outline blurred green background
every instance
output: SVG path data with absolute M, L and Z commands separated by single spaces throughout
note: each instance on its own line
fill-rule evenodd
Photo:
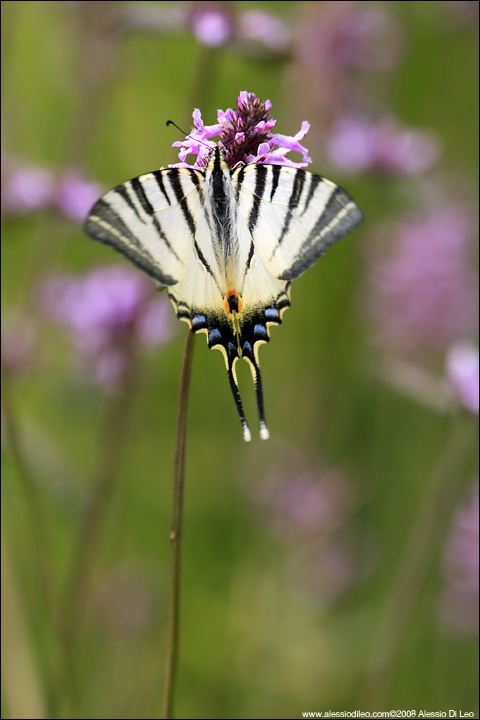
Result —
M 180 660 L 175 716 L 201 718 L 301 717 L 302 711 L 391 709 L 478 712 L 478 630 L 452 631 L 439 617 L 438 606 L 445 588 L 445 546 L 476 473 L 476 417 L 451 404 L 442 411 L 387 382 L 383 369 L 386 350 L 373 341 L 374 321 L 367 311 L 369 243 L 380 225 L 418 210 L 420 196 L 446 193 L 475 210 L 478 187 L 478 3 L 418 2 L 348 3 L 248 2 L 207 5 L 238 23 L 240 14 L 255 9 L 279 15 L 291 37 L 275 46 L 231 36 L 216 48 L 200 43 L 192 18 L 201 6 L 188 3 L 2 2 L 3 153 L 12 161 L 58 174 L 75 167 L 106 190 L 127 179 L 176 161 L 177 131 L 164 125 L 169 118 L 190 129 L 193 107 L 200 107 L 205 124 L 214 124 L 218 108 L 234 107 L 241 89 L 271 100 L 278 132 L 293 136 L 306 118 L 312 127 L 305 139 L 315 170 L 347 188 L 364 212 L 364 222 L 292 286 L 292 305 L 261 354 L 269 442 L 257 439 L 254 391 L 246 363 L 237 363 L 239 383 L 253 440 L 244 444 L 220 353 L 210 353 L 202 336 L 197 339 L 190 402 L 183 557 Z M 76 371 L 66 334 L 40 312 L 37 291 L 46 277 L 127 262 L 83 235 L 79 224 L 52 207 L 16 212 L 3 211 L 2 258 L 2 309 L 6 325 L 26 319 L 35 327 L 33 349 L 13 368 L 5 361 L 2 514 L 2 717 L 157 718 L 161 713 L 166 636 L 166 596 L 175 428 L 180 374 L 186 326 L 175 321 L 176 334 L 160 348 L 136 358 L 135 385 L 126 401 L 104 392 Z M 423 176 L 370 171 L 346 174 L 327 160 L 326 139 L 344 92 L 354 92 L 362 113 L 386 112 L 404 126 L 429 130 L 443 152 Z M 302 54 L 307 25 L 319 22 L 319 44 L 326 42 L 322 14 L 341 4 L 353 18 L 375 10 L 390 19 L 382 49 L 393 61 L 373 70 L 358 61 L 354 72 L 328 52 L 314 70 Z M 319 83 L 337 61 L 337 82 L 331 97 L 315 97 Z M 97 536 L 85 535 L 85 514 L 92 505 L 101 508 Z M 94 480 L 108 466 L 104 506 Z M 73 566 L 81 577 L 74 600 L 67 594 Z M 440 377 L 444 351 L 426 365 Z M 82 570 L 77 563 L 84 543 L 89 543 Z M 75 622 L 67 627 L 64 616 L 75 606 Z

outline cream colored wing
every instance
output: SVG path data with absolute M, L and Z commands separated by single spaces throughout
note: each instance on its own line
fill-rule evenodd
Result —
M 209 237 L 208 221 L 201 202 L 204 183 L 203 174 L 194 170 L 173 168 L 157 171 L 143 175 L 118 186 L 99 199 L 93 207 L 84 226 L 85 233 L 92 238 L 115 248 L 161 284 L 169 286 L 175 285 L 184 277 L 193 253 L 201 256 L 207 266 L 214 261 L 212 250 L 204 247 L 200 250 L 197 241 L 198 236 Z
M 232 175 L 232 181 L 238 202 L 238 224 L 243 223 L 250 234 L 254 250 L 259 256 L 267 269 L 274 277 L 284 280 L 293 280 L 304 272 L 334 243 L 357 226 L 362 218 L 361 212 L 354 201 L 344 190 L 320 176 L 303 170 L 275 165 L 264 165 L 252 164 L 237 169 Z

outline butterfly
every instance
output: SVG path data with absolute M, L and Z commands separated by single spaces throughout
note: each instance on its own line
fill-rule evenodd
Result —
M 188 324 L 192 332 L 205 332 L 209 348 L 219 349 L 224 357 L 229 381 L 246 441 L 251 439 L 239 392 L 235 366 L 240 355 L 249 363 L 256 391 L 261 439 L 268 439 L 269 433 L 265 420 L 262 384 L 258 354 L 259 346 L 270 340 L 270 325 L 281 325 L 283 313 L 290 305 L 290 283 L 307 269 L 334 243 L 357 226 L 362 218 L 360 210 L 348 193 L 330 181 L 300 168 L 255 163 L 239 165 L 232 169 L 227 164 L 224 150 L 217 146 L 211 149 L 205 169 L 167 168 L 142 175 L 114 188 L 95 203 L 84 225 L 84 231 L 90 237 L 119 251 L 162 286 L 166 286 L 177 317 Z

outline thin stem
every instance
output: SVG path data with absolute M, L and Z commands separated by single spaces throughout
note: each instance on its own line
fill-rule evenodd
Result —
M 167 719 L 172 717 L 178 655 L 180 596 L 181 549 L 184 488 L 188 406 L 189 393 L 195 343 L 195 335 L 189 330 L 186 341 L 181 376 L 176 436 L 173 487 L 172 518 L 170 536 L 169 576 L 168 597 L 168 630 L 166 668 L 164 694 L 164 709 L 163 718 Z

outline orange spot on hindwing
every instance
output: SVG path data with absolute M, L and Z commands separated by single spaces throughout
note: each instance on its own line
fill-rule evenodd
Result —
M 234 290 L 230 290 L 226 293 L 225 306 L 226 312 L 230 314 L 234 312 L 238 313 L 242 311 L 243 304 L 239 295 L 238 291 Z

